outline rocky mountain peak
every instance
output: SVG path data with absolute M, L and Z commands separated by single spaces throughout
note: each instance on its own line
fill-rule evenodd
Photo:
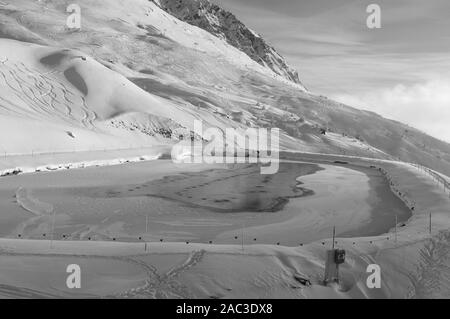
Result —
M 285 59 L 259 35 L 247 27 L 231 13 L 223 9 L 217 5 L 207 0 L 153 0 L 157 5 L 170 14 L 179 19 L 185 22 L 198 27 L 218 37 L 223 39 L 228 43 L 245 53 L 251 58 L 260 64 L 270 69 L 277 74 L 295 83 L 301 84 L 299 77 L 298 72 L 288 65 Z

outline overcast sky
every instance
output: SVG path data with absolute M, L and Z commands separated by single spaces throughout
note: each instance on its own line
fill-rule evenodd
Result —
M 292 66 L 298 70 L 302 81 L 311 91 L 325 95 L 353 106 L 372 110 L 386 117 L 398 120 L 420 129 L 443 140 L 450 142 L 450 0 L 262 0 L 212 0 L 218 4 L 234 13 L 240 20 L 260 34 L 284 56 Z M 366 25 L 367 16 L 366 9 L 370 3 L 377 3 L 381 8 L 381 29 L 369 29 Z

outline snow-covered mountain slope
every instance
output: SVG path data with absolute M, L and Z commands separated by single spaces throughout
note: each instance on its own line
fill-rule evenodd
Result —
M 115 148 L 128 145 L 131 140 L 140 139 L 140 143 L 160 144 L 157 138 L 163 130 L 179 130 L 178 134 L 190 134 L 189 126 L 196 117 L 195 113 L 167 101 L 157 96 L 149 94 L 135 85 L 123 76 L 107 68 L 80 52 L 72 50 L 52 48 L 10 40 L 2 39 L 0 43 L 0 55 L 5 57 L 0 66 L 0 76 L 2 84 L 0 88 L 1 115 L 0 119 L 3 135 L 1 148 L 9 154 L 31 151 L 60 151 L 107 148 Z
M 192 25 L 171 15 L 154 2 L 146 0 L 111 1 L 105 0 L 77 0 L 81 8 L 81 30 L 69 30 L 66 26 L 67 8 L 71 1 L 47 0 L 3 0 L 0 4 L 0 40 L 0 150 L 7 154 L 55 151 L 100 149 L 169 144 L 190 133 L 194 119 L 202 119 L 208 125 L 224 128 L 277 127 L 282 130 L 281 148 L 309 152 L 320 152 L 382 158 L 400 158 L 405 161 L 418 162 L 450 175 L 450 145 L 403 124 L 385 119 L 373 113 L 352 108 L 305 91 L 302 85 L 271 68 L 252 59 L 244 49 L 241 24 L 234 36 L 232 27 L 221 34 Z M 178 1 L 161 1 L 159 5 L 171 6 Z M 229 37 L 243 42 L 234 46 Z
M 283 57 L 260 36 L 255 32 L 248 28 L 231 13 L 223 9 L 207 0 L 181 0 L 177 1 L 169 0 L 152 0 L 166 11 L 179 19 L 188 23 L 199 27 L 225 40 L 233 46 L 244 52 L 254 60 L 259 63 L 269 68 L 278 74 L 295 83 L 301 84 L 299 77 L 298 72 L 289 66 Z

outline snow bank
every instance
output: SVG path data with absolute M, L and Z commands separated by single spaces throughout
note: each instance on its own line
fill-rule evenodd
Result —
M 0 177 L 7 176 L 16 175 L 24 173 L 30 173 L 70 169 L 116 165 L 132 162 L 156 160 L 170 151 L 170 147 L 165 145 L 147 148 L 116 150 L 111 150 L 84 152 L 62 153 L 54 153 L 30 155 L 9 156 L 5 158 L 0 158 Z

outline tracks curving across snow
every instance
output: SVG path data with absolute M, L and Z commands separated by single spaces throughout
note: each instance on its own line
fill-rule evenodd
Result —
M 151 274 L 146 282 L 142 287 L 134 288 L 118 295 L 117 297 L 124 298 L 155 298 L 159 299 L 164 298 L 192 298 L 194 297 L 187 287 L 183 285 L 176 279 L 180 274 L 194 266 L 201 261 L 205 253 L 205 250 L 201 250 L 197 251 L 193 251 L 182 264 L 174 267 L 164 274 L 163 275 L 159 275 L 154 267 L 151 267 Z M 142 265 L 148 266 L 147 263 L 142 262 Z
M 36 216 L 48 215 L 52 213 L 54 209 L 52 205 L 48 203 L 44 203 L 33 196 L 31 190 L 20 187 L 16 190 L 15 197 L 17 202 L 22 208 Z
M 4 83 L 4 87 L 10 92 L 3 95 L 0 111 L 6 115 L 13 115 L 31 118 L 38 120 L 46 120 L 51 119 L 76 126 L 92 129 L 97 118 L 97 114 L 87 106 L 85 97 L 80 93 L 70 89 L 56 76 L 61 72 L 54 69 L 47 72 L 36 70 L 22 62 L 19 63 L 11 62 L 7 59 L 1 61 L 0 68 L 0 78 Z

